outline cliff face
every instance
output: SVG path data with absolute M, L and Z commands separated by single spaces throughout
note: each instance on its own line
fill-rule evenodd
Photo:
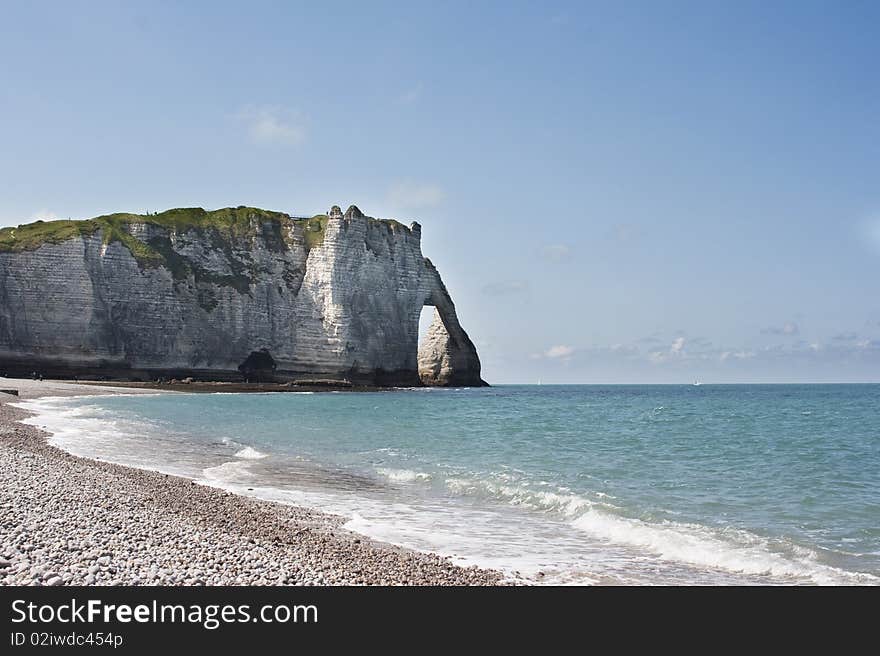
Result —
M 174 210 L 154 216 L 112 215 L 84 222 L 56 222 L 0 230 L 0 371 L 152 380 L 160 376 L 229 380 L 322 380 L 383 385 L 482 385 L 477 351 L 458 322 L 453 303 L 436 269 L 420 252 L 420 226 L 371 219 L 352 206 L 344 215 L 336 206 L 327 214 L 303 220 L 251 208 L 220 210 Z M 418 326 L 423 305 L 436 307 L 435 325 L 418 353 Z

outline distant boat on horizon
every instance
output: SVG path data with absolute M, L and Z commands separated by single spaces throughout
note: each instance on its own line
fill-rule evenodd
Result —
M 702 384 L 701 381 L 697 380 L 694 380 L 693 385 L 694 386 L 699 386 Z

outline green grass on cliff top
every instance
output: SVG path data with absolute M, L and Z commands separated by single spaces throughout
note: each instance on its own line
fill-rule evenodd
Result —
M 127 213 L 117 213 L 84 220 L 69 220 L 41 221 L 0 230 L 0 247 L 9 250 L 24 250 L 37 247 L 45 243 L 59 243 L 74 237 L 90 235 L 100 230 L 115 232 L 132 223 L 147 223 L 156 225 L 178 232 L 194 229 L 214 228 L 226 234 L 246 234 L 251 228 L 250 217 L 286 221 L 293 220 L 285 214 L 250 208 L 241 207 L 223 209 L 208 212 L 200 208 L 178 208 L 155 214 L 142 215 Z
M 129 225 L 134 224 L 152 224 L 178 234 L 194 230 L 213 230 L 225 237 L 230 238 L 255 236 L 261 225 L 270 222 L 277 222 L 282 229 L 293 224 L 301 224 L 307 248 L 314 248 L 322 243 L 328 219 L 327 215 L 321 214 L 306 219 L 294 218 L 285 213 L 241 206 L 210 211 L 199 208 L 178 208 L 152 214 L 116 213 L 83 220 L 65 220 L 43 221 L 0 229 L 0 252 L 12 252 L 32 250 L 46 244 L 57 244 L 76 237 L 91 236 L 101 230 L 104 243 L 121 242 L 139 259 L 161 259 L 160 255 L 147 245 L 131 235 Z M 371 224 L 382 224 L 393 230 L 409 228 L 392 219 L 378 219 L 367 217 Z
M 168 239 L 169 235 L 193 232 L 202 233 L 213 247 L 229 251 L 232 241 L 253 238 L 260 234 L 271 249 L 284 249 L 293 243 L 291 225 L 299 226 L 307 249 L 317 248 L 323 242 L 328 220 L 326 215 L 316 215 L 310 218 L 294 218 L 287 214 L 250 207 L 240 206 L 209 211 L 199 208 L 179 208 L 153 214 L 117 213 L 84 220 L 39 221 L 24 225 L 0 229 L 0 253 L 30 251 L 47 244 L 58 244 L 74 238 L 90 237 L 100 232 L 103 244 L 119 242 L 129 250 L 141 267 L 167 267 L 176 278 L 184 278 L 191 274 L 198 276 L 198 266 L 176 252 Z M 132 224 L 150 224 L 161 228 L 158 234 L 144 241 L 132 234 Z M 371 225 L 381 225 L 393 231 L 406 227 L 396 221 L 368 218 Z M 233 280 L 238 287 L 246 288 L 245 280 Z M 201 278 L 211 277 L 208 272 L 202 272 Z
M 57 244 L 76 237 L 90 236 L 101 230 L 104 243 L 121 242 L 143 263 L 160 263 L 163 257 L 147 244 L 131 235 L 129 225 L 134 224 L 153 224 L 174 233 L 183 233 L 193 230 L 213 230 L 228 238 L 254 236 L 261 225 L 269 221 L 277 222 L 282 229 L 294 223 L 302 225 L 307 247 L 313 248 L 322 242 L 327 220 L 326 215 L 317 215 L 309 219 L 295 219 L 284 213 L 243 206 L 209 211 L 199 208 L 177 208 L 154 214 L 117 213 L 84 220 L 70 220 L 40 221 L 20 226 L 0 229 L 0 252 L 12 252 L 32 250 L 46 244 Z

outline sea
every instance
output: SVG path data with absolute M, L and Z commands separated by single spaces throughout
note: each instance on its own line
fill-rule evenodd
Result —
M 378 540 L 448 556 L 456 563 L 500 569 L 511 582 L 576 585 L 775 585 L 877 585 L 880 581 L 880 385 L 702 385 L 517 385 L 454 389 L 420 388 L 370 392 L 231 394 L 138 394 L 40 399 L 19 404 L 37 413 L 27 421 L 54 433 L 50 442 L 75 454 L 188 477 L 201 483 L 260 498 L 316 508 L 345 517 L 347 528 Z

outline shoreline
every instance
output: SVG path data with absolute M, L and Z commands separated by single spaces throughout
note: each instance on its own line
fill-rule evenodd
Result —
M 215 393 L 261 393 L 276 392 L 280 393 L 313 392 L 377 392 L 410 389 L 403 387 L 344 384 L 337 381 L 316 381 L 295 383 L 206 381 L 193 380 L 189 382 L 176 379 L 164 382 L 120 380 L 86 380 L 10 378 L 0 376 L 1 386 L 12 388 L 23 386 L 27 389 L 32 385 L 63 386 L 67 388 L 74 386 L 83 388 L 83 395 L 95 394 L 86 388 L 105 390 L 109 393 L 121 390 L 146 390 L 157 392 Z
M 75 456 L 47 443 L 46 432 L 20 421 L 34 414 L 9 404 L 42 397 L 137 393 L 134 388 L 1 379 L 0 388 L 19 388 L 20 397 L 0 393 L 0 505 L 2 510 L 0 546 L 0 585 L 496 585 L 502 583 L 503 573 L 474 566 L 464 568 L 437 554 L 413 551 L 371 539 L 343 528 L 344 518 L 308 508 L 262 500 L 199 484 L 191 479 Z

